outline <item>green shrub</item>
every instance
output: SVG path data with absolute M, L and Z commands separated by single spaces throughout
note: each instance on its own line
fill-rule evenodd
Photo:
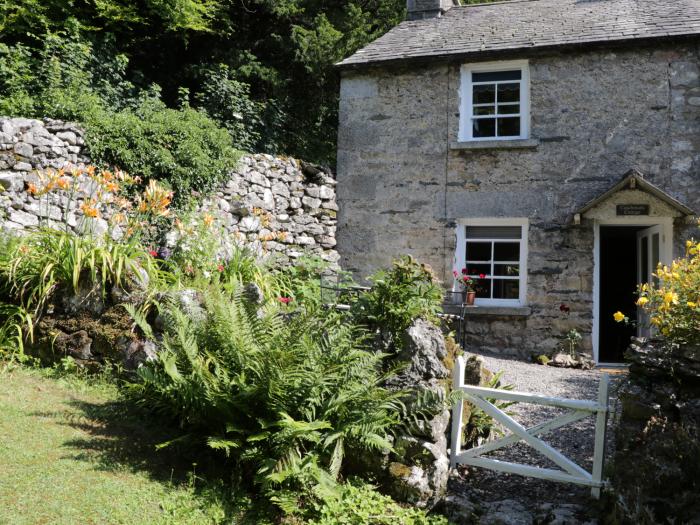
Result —
M 168 108 L 155 97 L 146 97 L 134 110 L 121 111 L 101 110 L 83 119 L 87 129 L 86 141 L 93 161 L 119 167 L 146 180 L 154 179 L 165 182 L 174 190 L 176 202 L 184 203 L 195 193 L 204 195 L 225 179 L 228 174 L 237 164 L 241 154 L 234 149 L 230 135 L 204 113 L 188 107 L 177 110 Z
M 356 454 L 391 448 L 385 436 L 400 423 L 400 393 L 392 393 L 381 386 L 385 378 L 380 371 L 382 356 L 365 348 L 362 333 L 332 312 L 324 317 L 309 315 L 302 309 L 287 313 L 289 307 L 273 299 L 261 306 L 247 301 L 243 285 L 234 286 L 232 297 L 214 285 L 203 291 L 207 315 L 202 319 L 184 313 L 171 304 L 160 305 L 167 329 L 158 360 L 139 369 L 142 383 L 132 386 L 130 394 L 137 402 L 178 421 L 188 436 L 228 455 L 234 463 L 233 470 L 244 480 L 254 480 L 255 486 L 286 512 L 296 512 L 303 501 L 333 497 L 345 454 L 350 451 Z
M 640 286 L 638 304 L 649 314 L 651 324 L 657 328 L 661 335 L 673 342 L 683 344 L 700 345 L 700 242 L 688 240 L 686 244 L 686 256 L 673 261 L 670 267 L 659 265 L 655 274 L 658 282 L 654 283 L 646 283 Z
M 370 485 L 359 483 L 348 483 L 343 486 L 339 497 L 325 502 L 321 505 L 317 505 L 316 509 L 317 517 L 308 521 L 308 525 L 447 525 L 447 520 L 440 516 L 429 516 L 421 509 L 401 507 L 389 497 L 379 493 Z
M 261 132 L 263 128 L 262 116 L 265 108 L 263 104 L 250 100 L 250 86 L 233 78 L 232 71 L 225 65 L 221 64 L 216 67 L 208 68 L 203 71 L 201 87 L 194 97 L 196 106 L 206 111 L 208 115 L 227 130 L 238 148 L 250 151 L 256 150 L 262 139 Z
M 86 142 L 92 161 L 101 165 L 118 167 L 147 182 L 152 179 L 167 182 L 175 192 L 179 204 L 188 200 L 193 192 L 206 193 L 219 184 L 236 165 L 240 154 L 234 147 L 232 136 L 203 110 L 197 110 L 185 105 L 178 109 L 168 108 L 161 99 L 160 88 L 154 85 L 148 90 L 138 91 L 126 78 L 127 58 L 115 52 L 110 42 L 104 42 L 97 48 L 82 37 L 78 29 L 69 27 L 61 33 L 44 35 L 42 48 L 32 50 L 22 45 L 8 46 L 0 43 L 0 115 L 43 118 L 47 117 L 79 122 L 86 130 Z
M 443 297 L 442 288 L 429 266 L 416 262 L 411 256 L 407 255 L 393 261 L 391 269 L 379 271 L 369 278 L 372 283 L 371 290 L 361 295 L 359 299 L 353 306 L 353 315 L 358 323 L 368 327 L 373 332 L 377 332 L 389 350 L 401 349 L 401 335 L 415 319 L 421 317 L 437 323 Z

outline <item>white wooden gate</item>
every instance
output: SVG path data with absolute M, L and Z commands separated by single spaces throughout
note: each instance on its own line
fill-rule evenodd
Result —
M 458 400 L 453 408 L 450 462 L 452 468 L 460 464 L 486 468 L 493 470 L 561 482 L 573 483 L 591 487 L 591 494 L 596 499 L 600 497 L 600 490 L 605 484 L 602 479 L 606 426 L 608 411 L 609 374 L 603 374 L 600 381 L 597 401 L 578 400 L 555 398 L 526 393 L 464 385 L 465 359 L 461 356 L 457 359 L 454 371 L 453 386 L 463 392 L 466 399 L 513 433 L 509 435 L 474 448 L 461 450 L 464 399 Z M 596 417 L 593 468 L 591 474 L 538 437 L 546 433 L 595 414 Z M 488 400 L 502 400 L 565 408 L 572 411 L 527 429 Z M 559 466 L 562 470 L 537 467 L 487 458 L 481 456 L 522 440 Z

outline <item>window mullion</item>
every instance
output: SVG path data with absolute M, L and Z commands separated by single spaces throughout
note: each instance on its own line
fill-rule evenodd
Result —
M 494 269 L 495 247 L 495 240 L 491 244 L 491 250 L 490 273 L 490 278 L 491 282 L 490 291 L 490 299 L 494 299 L 494 281 L 493 277 L 494 273 Z

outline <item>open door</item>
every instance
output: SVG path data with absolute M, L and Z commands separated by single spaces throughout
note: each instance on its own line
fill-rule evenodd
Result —
M 662 254 L 665 253 L 665 237 L 661 225 L 656 225 L 637 232 L 637 268 L 638 284 L 649 283 L 653 285 L 657 285 L 658 281 L 653 275 L 662 259 Z M 638 322 L 638 328 L 637 332 L 639 337 L 649 337 L 651 333 L 649 318 L 642 308 L 638 308 L 637 316 Z

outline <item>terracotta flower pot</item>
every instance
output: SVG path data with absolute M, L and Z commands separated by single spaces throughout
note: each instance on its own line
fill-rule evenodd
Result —
M 473 306 L 474 304 L 476 293 L 475 291 L 465 291 L 463 292 L 464 296 L 464 304 L 468 305 L 469 306 Z

